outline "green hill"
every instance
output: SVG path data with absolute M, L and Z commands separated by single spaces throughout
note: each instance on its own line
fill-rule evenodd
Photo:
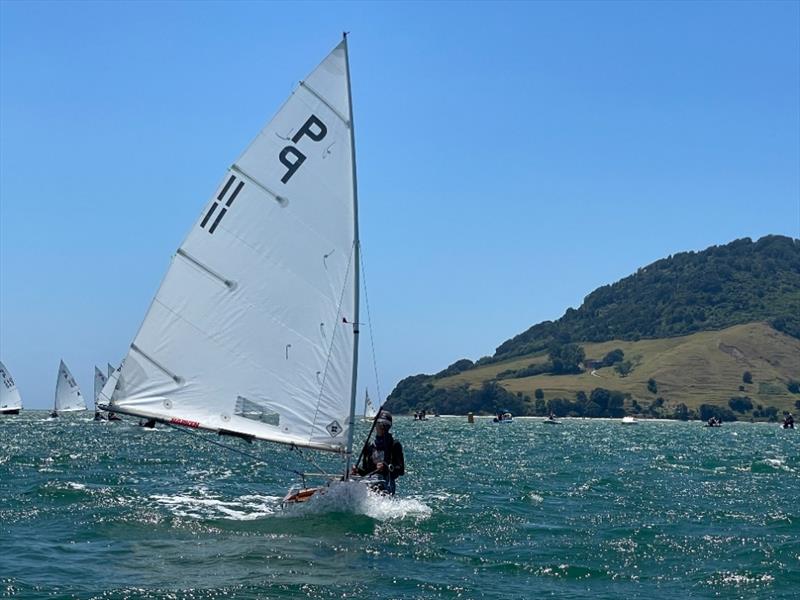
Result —
M 747 238 L 697 253 L 681 253 L 639 269 L 636 274 L 592 292 L 577 310 L 569 309 L 559 321 L 540 323 L 500 345 L 493 356 L 474 362 L 463 358 L 435 375 L 416 375 L 402 380 L 389 397 L 387 407 L 400 413 L 425 408 L 445 413 L 490 413 L 506 408 L 517 414 L 571 414 L 589 416 L 618 416 L 625 413 L 684 418 L 707 415 L 716 410 L 726 418 L 774 418 L 800 401 L 800 256 L 800 240 L 769 235 L 754 243 Z

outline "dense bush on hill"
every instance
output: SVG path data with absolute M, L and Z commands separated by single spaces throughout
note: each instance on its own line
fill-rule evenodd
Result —
M 753 409 L 753 404 L 751 399 L 746 396 L 741 397 L 733 397 L 729 399 L 728 404 L 731 409 L 737 412 L 743 413 L 749 411 Z
M 741 323 L 763 320 L 785 333 L 800 339 L 800 240 L 779 236 L 766 236 L 754 242 L 747 238 L 697 252 L 685 252 L 660 260 L 613 284 L 599 288 L 587 296 L 580 308 L 567 310 L 561 319 L 538 324 L 500 345 L 492 360 L 545 350 L 553 340 L 563 343 L 586 341 L 599 342 L 615 339 L 631 340 L 680 336 L 703 330 L 719 329 Z
M 724 421 L 736 421 L 737 419 L 736 415 L 728 408 L 707 404 L 701 404 L 699 408 L 700 412 L 700 418 L 705 421 L 708 421 L 711 417 L 715 417 L 719 420 Z

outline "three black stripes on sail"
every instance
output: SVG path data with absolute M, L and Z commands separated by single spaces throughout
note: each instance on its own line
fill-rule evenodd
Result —
M 231 189 L 237 178 L 232 174 L 202 220 L 200 227 L 205 228 L 216 212 L 216 217 L 210 226 L 207 230 L 210 234 L 213 234 L 218 225 L 240 192 L 244 185 L 244 181 L 239 181 L 237 185 Z M 224 205 L 218 213 L 216 211 L 224 202 Z

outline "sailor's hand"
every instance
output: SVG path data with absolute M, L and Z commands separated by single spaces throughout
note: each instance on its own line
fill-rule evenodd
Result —
M 357 468 L 356 466 L 352 466 L 351 469 L 351 473 L 352 475 L 356 475 L 357 473 Z

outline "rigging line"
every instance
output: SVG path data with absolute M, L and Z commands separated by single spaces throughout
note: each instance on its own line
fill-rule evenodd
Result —
M 336 336 L 340 323 L 341 311 L 348 280 L 353 256 L 356 251 L 356 244 L 354 240 L 353 245 L 353 251 L 349 253 L 348 263 L 340 298 L 337 308 L 337 313 L 336 320 L 326 358 L 326 362 L 322 375 L 322 382 L 320 386 L 315 414 L 312 422 L 316 426 L 324 388 Z M 358 326 L 357 322 L 354 326 Z
M 292 449 L 296 451 L 300 456 L 304 460 L 308 462 L 313 466 L 318 469 L 320 473 L 321 473 L 326 477 L 332 477 L 328 472 L 317 464 L 313 459 L 306 457 L 299 447 L 293 445 Z
M 193 435 L 206 442 L 223 448 L 242 455 L 258 463 L 269 466 L 274 466 L 260 457 L 227 445 L 204 436 L 200 436 L 198 432 L 183 428 L 168 422 L 160 421 L 164 424 L 170 427 L 188 435 Z M 305 479 L 305 474 L 299 471 L 285 467 L 278 466 L 278 468 L 295 474 Z
M 381 401 L 381 409 L 383 404 L 382 399 L 383 399 L 378 374 L 373 326 L 372 326 L 370 306 L 368 294 L 367 281 L 364 257 L 363 249 L 359 248 L 359 257 L 361 264 L 361 273 L 363 280 L 363 286 L 365 298 L 365 303 L 367 311 L 367 319 L 370 337 L 373 365 L 378 396 L 378 400 Z

